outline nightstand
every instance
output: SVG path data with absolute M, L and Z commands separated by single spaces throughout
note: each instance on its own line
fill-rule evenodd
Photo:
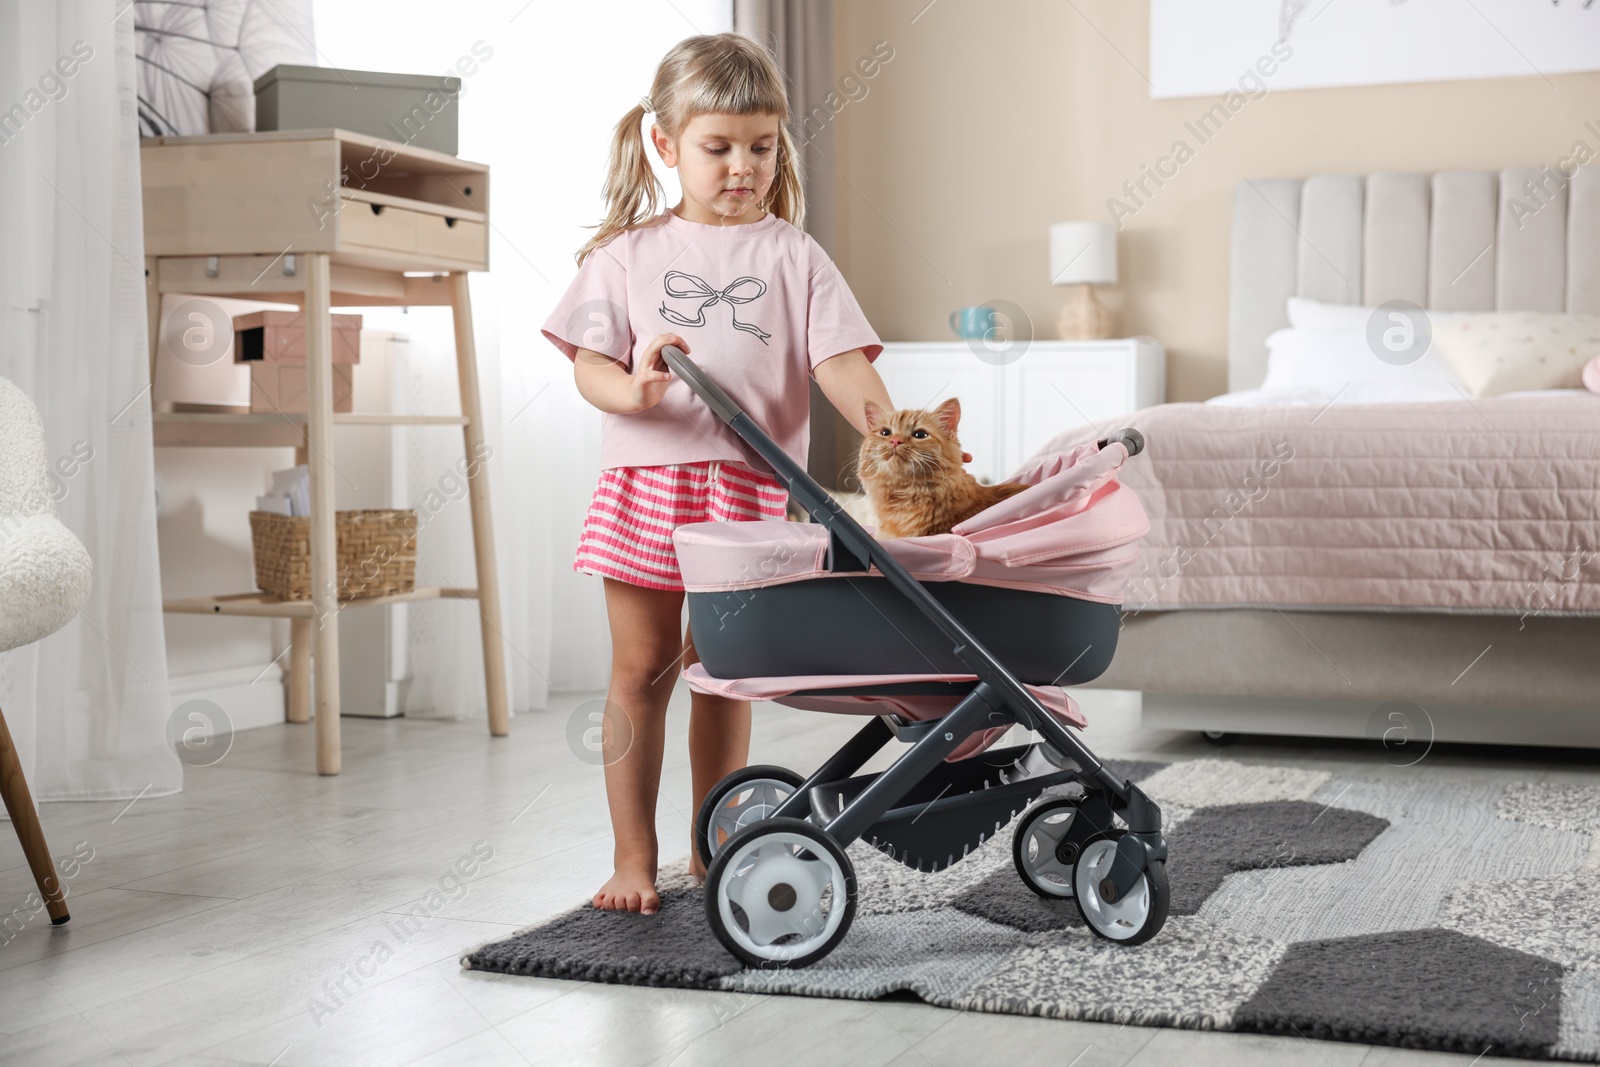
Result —
M 986 485 L 1002 481 L 1056 435 L 1082 425 L 1111 430 L 1118 417 L 1165 401 L 1165 354 L 1161 344 L 1148 336 L 1113 340 L 1029 342 L 1017 355 L 987 352 L 981 342 L 888 342 L 874 363 L 896 406 L 931 409 L 953 395 L 961 400 L 962 418 L 958 431 L 963 447 L 975 457 L 967 469 Z

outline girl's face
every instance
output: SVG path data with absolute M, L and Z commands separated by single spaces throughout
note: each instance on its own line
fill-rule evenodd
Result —
M 713 224 L 734 224 L 758 221 L 764 215 L 760 206 L 768 195 L 776 174 L 779 131 L 779 116 L 770 113 L 750 115 L 704 114 L 692 118 L 675 143 L 667 138 L 656 125 L 651 127 L 651 137 L 665 166 L 678 168 L 684 197 L 681 215 L 689 220 Z

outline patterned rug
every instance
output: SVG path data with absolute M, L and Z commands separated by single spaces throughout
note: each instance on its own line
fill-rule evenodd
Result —
M 1600 1061 L 1600 787 L 1369 779 L 1218 760 L 1111 765 L 1161 803 L 1166 818 L 1172 903 L 1168 924 L 1151 942 L 1129 949 L 1092 936 L 1071 901 L 1045 901 L 1024 887 L 1011 862 L 1011 826 L 952 867 L 935 874 L 915 873 L 859 842 L 850 849 L 861 894 L 852 928 L 832 954 L 805 970 L 747 969 L 721 946 L 706 924 L 700 890 L 680 867 L 662 877 L 662 909 L 651 917 L 579 909 L 468 953 L 462 966 L 506 973 L 603 982 L 866 999 L 907 991 L 933 1005 L 968 1010 L 1159 1026 L 1260 1032 L 1487 1055 Z

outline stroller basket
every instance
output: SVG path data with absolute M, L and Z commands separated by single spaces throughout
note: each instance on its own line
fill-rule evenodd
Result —
M 1017 746 L 984 753 L 981 757 L 939 765 L 899 800 L 899 805 L 880 816 L 866 832 L 865 840 L 892 858 L 915 869 L 932 873 L 952 865 L 1000 830 L 1050 786 L 1067 784 L 1077 779 L 1077 771 L 1061 770 L 1046 774 L 1027 764 L 1034 746 Z M 810 790 L 809 801 L 812 813 L 824 824 L 836 818 L 878 776 L 868 775 L 817 785 Z
M 1110 772 L 1068 728 L 1085 722 L 1065 688 L 1102 674 L 1114 652 L 1124 580 L 1148 521 L 1115 473 L 1144 443 L 1131 429 L 1034 464 L 1015 478 L 1030 487 L 942 534 L 880 542 L 844 510 L 681 350 L 669 345 L 661 351 L 669 368 L 768 463 L 815 522 L 696 523 L 673 531 L 699 659 L 683 675 L 693 689 L 814 710 L 870 714 L 861 730 L 807 778 L 781 767 L 744 767 L 713 787 L 697 814 L 695 846 L 706 864 L 705 908 L 713 932 L 732 953 L 751 966 L 803 966 L 825 957 L 847 934 L 855 909 L 855 874 L 846 848 L 859 838 L 919 871 L 956 863 L 1026 809 L 1013 837 L 1013 856 L 1024 883 L 1047 900 L 1071 901 L 1092 931 L 1113 941 L 1135 945 L 1155 935 L 1166 921 L 1168 894 L 1160 810 L 1137 787 Z M 859 774 L 866 762 L 896 738 L 910 746 L 882 773 Z M 1042 736 L 1039 743 L 984 751 L 1017 724 Z

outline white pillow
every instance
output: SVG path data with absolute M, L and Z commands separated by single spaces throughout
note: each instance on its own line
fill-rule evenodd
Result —
M 1374 306 L 1335 304 L 1297 297 L 1289 297 L 1287 303 L 1287 312 L 1291 328 L 1312 330 L 1365 331 L 1371 318 L 1378 308 Z M 1431 323 L 1435 324 L 1456 319 L 1470 313 L 1427 310 L 1426 313 Z
M 1394 399 L 1405 399 L 1408 391 L 1416 391 L 1418 399 L 1454 391 L 1460 381 L 1432 348 L 1410 364 L 1398 365 L 1379 359 L 1367 342 L 1364 319 L 1357 329 L 1280 329 L 1266 338 L 1269 350 L 1267 373 L 1261 389 L 1342 388 L 1346 386 L 1382 386 L 1395 390 Z
M 1435 326 L 1433 348 L 1475 396 L 1494 396 L 1516 391 L 1582 388 L 1584 365 L 1600 355 L 1600 316 L 1533 312 L 1496 312 L 1460 316 Z
M 1291 329 L 1311 330 L 1363 331 L 1375 308 L 1353 305 L 1335 304 L 1297 297 L 1288 297 L 1287 312 Z

